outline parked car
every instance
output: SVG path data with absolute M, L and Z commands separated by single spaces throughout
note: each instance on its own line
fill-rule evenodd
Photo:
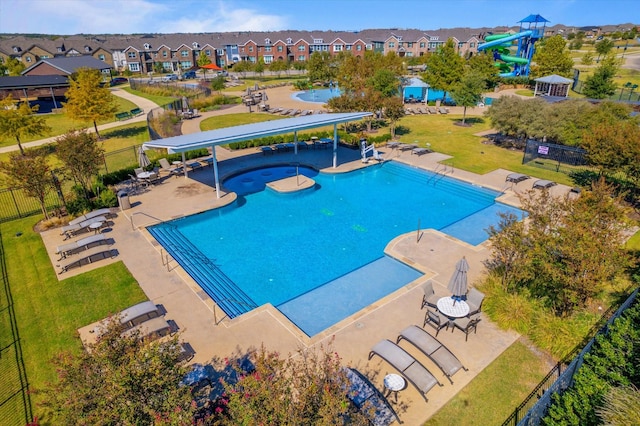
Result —
M 116 86 L 114 85 L 124 84 L 128 82 L 128 79 L 123 77 L 114 77 L 110 82 L 110 86 Z
M 168 74 L 163 76 L 162 77 L 162 81 L 173 81 L 178 80 L 178 76 L 175 74 Z
M 184 80 L 188 79 L 192 79 L 196 78 L 196 71 L 194 70 L 190 70 L 185 72 L 182 74 L 182 79 Z

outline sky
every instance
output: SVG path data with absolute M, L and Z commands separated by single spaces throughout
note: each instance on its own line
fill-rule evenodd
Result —
M 550 25 L 560 24 L 578 26 L 633 23 L 640 24 L 640 9 L 637 0 L 375 0 L 108 0 L 0 0 L 0 33 L 54 34 L 59 35 L 88 34 L 192 33 L 209 32 L 300 30 L 318 30 L 355 31 L 365 29 L 388 28 L 432 30 L 443 28 L 517 26 L 517 22 L 532 14 L 538 14 L 550 21 Z

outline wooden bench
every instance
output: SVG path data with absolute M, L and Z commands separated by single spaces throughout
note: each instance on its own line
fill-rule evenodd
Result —
M 116 113 L 115 116 L 117 121 L 126 120 L 132 117 L 131 112 L 126 111 L 128 112 L 124 112 Z
M 129 113 L 132 117 L 140 115 L 144 113 L 144 111 L 140 108 L 133 108 Z

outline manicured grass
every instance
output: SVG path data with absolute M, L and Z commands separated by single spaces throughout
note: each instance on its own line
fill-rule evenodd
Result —
M 238 125 L 255 123 L 275 120 L 278 119 L 287 118 L 277 115 L 262 114 L 252 113 L 239 113 L 235 114 L 229 114 L 222 116 L 206 118 L 199 124 L 202 131 L 212 130 L 221 128 L 237 126 Z
M 176 97 L 166 96 L 161 96 L 150 94 L 140 91 L 129 88 L 131 87 L 126 86 L 121 89 L 130 93 L 147 99 L 159 105 L 165 105 L 170 103 L 176 100 Z
M 522 343 L 516 342 L 477 376 L 429 420 L 424 424 L 428 426 L 443 426 L 456 425 L 460 426 L 491 425 L 498 425 L 502 423 L 550 370 L 541 359 Z M 457 374 L 464 375 L 465 371 Z
M 40 217 L 30 217 L 0 225 L 5 252 L 9 281 L 11 288 L 27 374 L 31 389 L 36 390 L 44 388 L 47 382 L 56 380 L 56 373 L 50 360 L 62 351 L 78 352 L 83 348 L 75 330 L 146 299 L 145 294 L 121 261 L 90 272 L 58 281 L 57 272 L 50 262 L 40 235 L 32 230 Z M 36 392 L 32 397 L 36 416 L 38 412 L 37 404 L 41 396 Z

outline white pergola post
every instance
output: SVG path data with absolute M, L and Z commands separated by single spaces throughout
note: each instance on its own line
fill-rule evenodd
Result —
M 215 148 L 215 145 L 212 145 L 212 154 L 214 178 L 215 185 L 216 195 L 219 200 L 220 197 L 220 188 L 218 170 L 217 160 Z
M 337 168 L 337 150 L 338 138 L 337 127 L 337 123 L 334 123 L 334 127 L 333 148 L 333 168 Z

